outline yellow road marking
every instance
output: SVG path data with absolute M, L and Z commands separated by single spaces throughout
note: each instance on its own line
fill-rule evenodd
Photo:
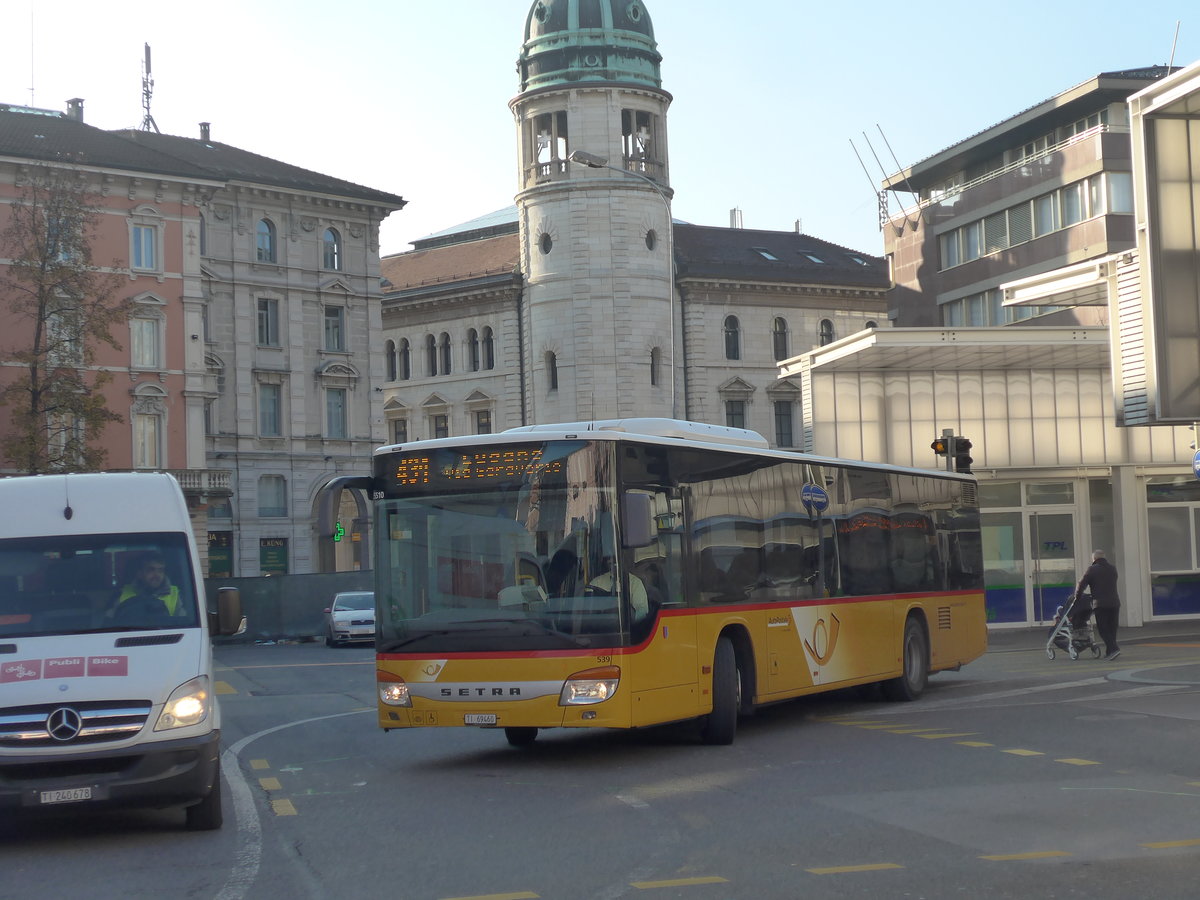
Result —
M 219 695 L 225 695 L 238 693 L 236 689 L 226 682 L 221 680 L 215 681 L 215 693 Z
M 1099 765 L 1099 762 L 1084 759 L 1072 758 L 1055 759 L 1055 761 L 1061 763 L 1072 765 L 1080 766 Z
M 707 884 L 727 883 L 727 879 L 717 876 L 699 877 L 667 880 L 631 883 L 631 886 L 640 889 L 650 889 Z
M 1188 786 L 1195 786 L 1200 787 L 1200 781 L 1192 781 L 1187 783 Z
M 813 874 L 821 875 L 897 869 L 904 869 L 902 865 L 887 863 L 871 864 L 847 866 L 816 868 L 808 868 L 806 871 Z
M 940 729 L 934 728 L 911 728 L 902 727 L 891 730 L 891 733 L 902 734 L 918 734 L 938 731 Z
M 988 742 L 976 741 L 957 741 L 956 743 L 963 746 L 977 748 L 992 747 L 996 745 Z
M 916 737 L 924 739 L 939 739 L 970 736 L 980 734 L 977 732 L 969 732 L 965 733 L 944 733 L 922 734 L 915 735 Z
M 297 815 L 297 811 L 291 801 L 287 799 L 272 800 L 272 806 L 273 810 L 277 816 L 282 816 Z
M 1144 843 L 1139 846 L 1150 849 L 1161 849 L 1183 847 L 1200 846 L 1200 839 L 1178 840 L 1177 841 Z
M 989 855 L 978 857 L 981 859 L 996 861 L 1008 861 L 1050 858 L 1070 856 L 1070 853 L 1061 851 L 1042 851 L 1040 852 L 1034 852 L 1014 854 L 996 855 Z
M 281 784 L 277 778 L 273 777 L 265 777 L 259 779 L 260 786 L 265 790 L 270 791 L 277 791 L 282 789 Z
M 1045 754 L 1041 752 L 1021 749 L 1007 749 L 1007 750 L 1000 751 L 1005 753 L 1020 756 L 1038 756 Z
M 270 767 L 268 761 L 261 759 L 250 760 L 250 765 L 252 769 L 257 770 L 269 769 Z
M 446 900 L 538 900 L 541 895 L 530 892 L 519 892 L 515 893 L 480 895 L 470 897 L 450 898 L 446 898 Z
M 870 724 L 859 726 L 865 730 L 889 730 L 893 728 L 892 724 Z M 899 728 L 904 728 L 908 726 L 901 724 L 893 727 Z

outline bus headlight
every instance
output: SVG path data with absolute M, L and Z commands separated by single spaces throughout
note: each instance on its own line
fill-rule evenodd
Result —
M 403 707 L 411 707 L 412 704 L 408 686 L 401 677 L 381 670 L 377 670 L 377 684 L 379 696 L 382 703 L 392 706 Z
M 207 717 L 211 701 L 208 676 L 201 675 L 178 687 L 172 692 L 157 721 L 154 731 L 162 731 L 195 725 L 203 721 Z
M 560 705 L 586 705 L 604 702 L 616 693 L 620 679 L 620 669 L 616 666 L 607 666 L 577 672 L 567 678 L 560 694 Z

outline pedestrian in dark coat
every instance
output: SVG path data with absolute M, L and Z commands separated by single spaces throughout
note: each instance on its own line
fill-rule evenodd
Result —
M 1092 555 L 1093 561 L 1080 580 L 1076 592 L 1078 596 L 1086 589 L 1090 589 L 1097 627 L 1106 651 L 1105 659 L 1114 660 L 1121 652 L 1117 640 L 1117 634 L 1120 599 L 1117 589 L 1118 571 L 1105 557 L 1104 550 L 1095 550 Z

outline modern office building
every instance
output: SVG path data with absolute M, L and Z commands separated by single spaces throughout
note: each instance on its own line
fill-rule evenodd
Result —
M 1049 622 L 1097 548 L 1104 548 L 1122 571 L 1123 621 L 1135 625 L 1153 618 L 1200 614 L 1200 485 L 1190 467 L 1195 433 L 1184 427 L 1118 427 L 1114 389 L 1109 300 L 1138 282 L 1129 97 L 1169 76 L 1166 67 L 1100 74 L 888 178 L 881 187 L 900 198 L 902 208 L 884 226 L 885 249 L 896 281 L 889 299 L 889 319 L 899 327 L 851 337 L 788 362 L 781 372 L 799 380 L 806 397 L 805 449 L 927 467 L 943 463 L 929 445 L 947 429 L 970 440 L 983 518 L 989 620 L 999 626 Z

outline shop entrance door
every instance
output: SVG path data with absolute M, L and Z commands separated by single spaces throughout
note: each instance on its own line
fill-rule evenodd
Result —
M 1052 622 L 1058 606 L 1066 607 L 1076 582 L 1076 547 L 1073 512 L 1038 512 L 1026 512 L 1029 539 L 1027 577 L 1029 584 L 1028 598 L 1031 620 L 1039 623 Z

